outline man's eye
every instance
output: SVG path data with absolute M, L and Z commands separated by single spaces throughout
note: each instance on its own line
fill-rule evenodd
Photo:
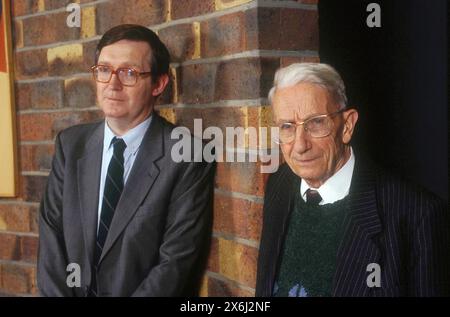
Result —
M 98 66 L 97 71 L 103 73 L 108 73 L 110 72 L 110 68 L 106 66 Z
M 135 75 L 135 71 L 131 69 L 121 69 L 120 72 L 122 76 L 130 77 L 134 77 Z
M 292 129 L 294 125 L 290 123 L 284 123 L 280 125 L 280 129 L 283 130 L 288 130 Z
M 323 126 L 326 122 L 326 118 L 322 117 L 318 118 L 312 118 L 312 119 L 308 121 L 308 126 Z

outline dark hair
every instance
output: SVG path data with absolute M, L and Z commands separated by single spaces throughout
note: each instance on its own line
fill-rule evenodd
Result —
M 164 44 L 154 32 L 144 26 L 132 24 L 123 24 L 114 27 L 107 31 L 102 37 L 99 43 L 98 43 L 95 55 L 95 63 L 97 63 L 101 50 L 105 47 L 121 40 L 142 41 L 148 43 L 152 52 L 150 61 L 151 71 L 153 75 L 153 80 L 155 80 L 162 75 L 169 73 L 170 56 L 167 48 Z

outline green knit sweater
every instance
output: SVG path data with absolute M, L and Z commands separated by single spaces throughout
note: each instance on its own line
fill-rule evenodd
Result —
M 312 206 L 306 204 L 298 192 L 294 209 L 291 214 L 290 221 L 282 255 L 281 263 L 274 291 L 275 296 L 303 297 L 326 296 L 331 296 L 331 292 L 333 277 L 335 271 L 337 250 L 341 240 L 343 219 L 347 208 L 347 197 L 332 204 Z

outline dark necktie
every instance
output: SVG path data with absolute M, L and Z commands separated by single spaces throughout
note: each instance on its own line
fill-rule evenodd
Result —
M 322 201 L 322 197 L 320 195 L 318 191 L 310 189 L 309 188 L 306 192 L 306 200 L 307 204 L 313 205 L 317 205 Z
M 111 142 L 114 148 L 113 154 L 108 167 L 105 183 L 102 205 L 100 220 L 97 236 L 95 264 L 97 264 L 101 254 L 117 204 L 120 198 L 123 188 L 124 162 L 124 158 L 123 154 L 126 147 L 125 142 L 121 139 L 114 137 Z
M 124 162 L 124 158 L 123 154 L 126 147 L 125 142 L 121 139 L 114 137 L 111 143 L 114 147 L 113 154 L 108 167 L 105 183 L 100 220 L 97 236 L 94 259 L 94 268 L 92 274 L 92 281 L 89 296 L 97 296 L 97 288 L 96 277 L 97 267 L 110 226 L 115 210 L 123 189 Z

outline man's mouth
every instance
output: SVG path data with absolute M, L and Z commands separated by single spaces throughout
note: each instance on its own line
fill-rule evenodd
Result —
M 295 160 L 301 164 L 307 164 L 312 162 L 317 158 L 305 159 L 300 159 L 294 158 Z
M 116 98 L 108 97 L 105 98 L 108 100 L 120 102 L 124 101 L 124 100 Z

